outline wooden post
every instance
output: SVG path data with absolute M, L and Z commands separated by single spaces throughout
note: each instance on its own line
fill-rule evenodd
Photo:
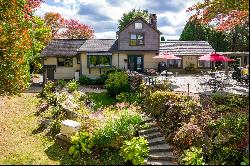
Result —
M 189 95 L 189 90 L 190 84 L 188 82 L 187 86 L 188 84 L 188 97 Z

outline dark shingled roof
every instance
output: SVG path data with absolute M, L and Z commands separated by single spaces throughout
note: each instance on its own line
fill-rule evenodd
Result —
M 79 51 L 94 52 L 98 52 L 113 51 L 117 51 L 118 49 L 118 44 L 117 39 L 89 39 L 91 40 L 86 40 L 86 42 L 77 50 Z
M 169 41 L 160 42 L 160 52 L 164 52 L 165 51 L 173 54 L 178 56 L 189 55 L 191 56 L 194 55 L 200 56 L 211 53 L 211 52 L 215 51 L 210 44 L 206 41 L 174 41 L 169 40 Z
M 65 56 L 74 56 L 78 54 L 77 49 L 81 47 L 86 40 L 84 39 L 53 39 L 44 49 L 41 54 L 41 57 Z

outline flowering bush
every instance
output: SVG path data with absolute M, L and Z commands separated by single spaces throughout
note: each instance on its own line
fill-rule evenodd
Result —
M 179 128 L 179 129 L 175 135 L 174 137 L 174 141 L 175 145 L 179 147 L 180 148 L 184 148 L 182 149 L 188 148 L 192 145 L 200 145 L 202 137 L 203 137 L 203 133 L 199 126 L 190 122 L 186 124 L 185 124 Z
M 128 72 L 128 74 L 127 72 L 128 76 L 130 88 L 132 92 L 136 92 L 139 88 L 142 83 L 143 79 L 142 74 L 141 74 L 137 72 Z

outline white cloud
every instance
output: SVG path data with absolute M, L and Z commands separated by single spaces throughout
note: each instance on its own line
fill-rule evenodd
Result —
M 116 32 L 112 31 L 108 31 L 106 32 L 98 33 L 94 33 L 96 39 L 115 39 L 116 37 Z
M 110 25 L 111 22 L 117 22 L 122 17 L 123 13 L 127 12 L 134 8 L 139 9 L 146 9 L 145 6 L 147 6 L 150 13 L 150 4 L 148 7 L 148 0 L 120 0 L 90 0 L 49 0 L 44 2 L 48 4 L 42 4 L 40 9 L 37 10 L 35 14 L 41 16 L 42 16 L 47 12 L 56 12 L 60 13 L 63 17 L 67 19 L 71 18 L 76 19 L 83 23 L 92 26 L 96 32 L 95 34 L 96 38 L 115 38 L 118 25 Z M 168 22 L 162 22 L 162 25 L 157 28 L 162 32 L 169 38 L 179 38 L 179 37 L 181 30 L 185 25 L 191 13 L 187 13 L 186 9 L 199 1 L 200 2 L 204 0 L 191 0 L 183 2 L 183 0 L 165 0 L 170 2 L 168 3 L 172 6 L 182 6 L 181 10 L 175 11 L 171 7 L 171 11 L 165 11 L 162 8 L 163 5 L 160 5 L 161 9 L 160 8 L 157 13 L 157 7 L 152 5 L 155 13 L 157 14 L 158 18 L 165 17 Z M 88 5 L 92 7 L 82 11 L 80 16 L 79 11 L 81 5 Z M 106 17 L 110 19 L 105 21 L 99 21 L 95 18 L 103 18 L 101 16 Z M 100 13 L 99 17 L 92 17 L 96 13 Z M 92 15 L 88 14 L 88 9 Z

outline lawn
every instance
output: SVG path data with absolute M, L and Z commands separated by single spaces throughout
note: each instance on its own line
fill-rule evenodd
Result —
M 94 110 L 95 108 L 95 110 L 102 107 L 109 106 L 115 103 L 116 101 L 116 100 L 109 96 L 108 96 L 106 92 L 101 92 L 103 93 L 87 93 L 88 96 L 90 100 L 94 102 L 95 104 Z
M 34 113 L 36 112 L 36 105 L 39 101 L 34 94 L 25 93 L 19 96 L 7 97 L 1 97 L 0 102 L 0 109 L 1 107 L 0 116 L 0 124 L 1 122 L 0 131 L 0 164 L 59 164 L 59 162 L 51 159 L 46 155 L 45 151 L 53 142 L 44 137 L 41 133 L 34 134 L 38 127 L 37 122 L 37 118 Z
M 37 94 L 28 93 L 24 93 L 19 96 L 7 97 L 0 97 L 0 156 L 0 165 L 34 164 L 36 165 L 40 164 L 47 165 L 56 165 L 63 164 L 67 165 L 76 164 L 95 164 L 93 165 L 102 164 L 120 164 L 118 153 L 117 151 L 111 151 L 107 150 L 102 156 L 95 156 L 93 159 L 92 155 L 86 155 L 80 158 L 74 159 L 68 154 L 68 149 L 57 144 L 54 139 L 47 136 L 45 136 L 46 131 L 41 131 L 37 129 L 39 129 L 38 116 L 35 115 L 37 108 L 36 106 L 40 99 L 36 97 Z M 98 101 L 104 105 L 112 104 L 113 100 L 112 102 L 109 98 L 106 98 L 104 93 L 99 97 L 93 93 L 89 95 L 91 95 L 94 100 Z

